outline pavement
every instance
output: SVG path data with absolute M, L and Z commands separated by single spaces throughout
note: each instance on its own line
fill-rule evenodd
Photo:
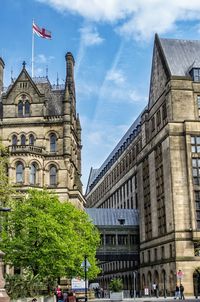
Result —
M 179 299 L 174 299 L 174 297 L 165 297 L 167 298 L 161 297 L 156 298 L 154 297 L 139 297 L 141 298 L 135 297 L 137 298 L 126 298 L 122 300 L 125 302 L 158 302 L 162 302 L 167 301 L 167 302 L 171 301 L 175 302 L 176 300 L 178 301 L 182 301 Z M 191 301 L 195 302 L 200 302 L 200 297 L 197 298 L 197 299 L 193 296 L 186 296 L 185 299 L 185 301 L 189 302 Z M 106 299 L 100 298 L 98 299 L 90 299 L 87 301 L 96 302 L 111 302 L 111 299 L 105 298 Z

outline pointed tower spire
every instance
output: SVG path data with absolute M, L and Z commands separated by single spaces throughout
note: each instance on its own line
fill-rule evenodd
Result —
M 66 57 L 65 55 L 66 61 L 66 84 L 70 94 L 72 93 L 75 97 L 75 91 L 74 74 L 74 67 L 75 63 L 74 58 L 71 52 L 67 52 Z

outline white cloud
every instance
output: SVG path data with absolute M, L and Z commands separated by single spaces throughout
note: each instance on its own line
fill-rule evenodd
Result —
M 99 33 L 98 33 L 96 28 L 91 26 L 85 26 L 87 27 L 83 27 L 80 29 L 82 42 L 83 42 L 85 46 L 97 45 L 102 43 L 103 42 L 103 38 L 100 37 Z
M 122 71 L 120 70 L 111 70 L 107 73 L 106 78 L 107 81 L 112 81 L 116 84 L 124 83 L 125 81 L 125 77 Z
M 127 35 L 137 39 L 149 39 L 155 32 L 164 33 L 169 31 L 176 26 L 176 22 L 190 20 L 200 20 L 200 0 L 170 0 L 166 1 L 162 0 L 100 0 L 78 0 L 74 1 L 68 0 L 36 0 L 50 5 L 56 9 L 62 12 L 66 11 L 80 15 L 88 20 L 96 22 L 108 22 L 114 25 L 119 34 Z
M 54 58 L 55 57 L 51 56 L 48 57 L 43 54 L 38 54 L 35 59 L 35 62 L 39 64 L 46 64 L 50 62 L 50 61 L 54 59 Z

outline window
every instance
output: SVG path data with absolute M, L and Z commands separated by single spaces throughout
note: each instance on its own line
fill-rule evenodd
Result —
M 128 235 L 118 235 L 118 245 L 127 245 L 128 243 Z
M 199 185 L 200 183 L 200 158 L 193 158 L 192 161 L 192 168 L 193 182 L 195 185 Z
M 30 116 L 30 103 L 25 94 L 22 94 L 18 103 L 18 117 L 25 117 Z
M 116 243 L 116 236 L 114 235 L 109 234 L 105 235 L 105 243 L 108 245 L 115 245 Z
M 50 169 L 50 186 L 55 186 L 57 183 L 57 170 L 55 166 L 51 166 Z
M 25 102 L 25 116 L 29 116 L 30 114 L 30 104 L 28 100 Z
M 19 101 L 18 106 L 18 116 L 21 117 L 23 116 L 23 102 L 21 101 Z
M 199 68 L 195 68 L 191 71 L 193 71 L 193 81 L 198 82 L 200 82 L 200 69 Z
M 196 225 L 197 229 L 200 229 L 200 191 L 195 191 L 194 193 L 196 208 Z
M 151 262 L 151 254 L 149 249 L 148 252 L 148 262 Z
M 20 162 L 18 162 L 16 166 L 16 181 L 17 183 L 21 183 L 23 182 L 24 174 L 23 176 L 24 172 L 24 168 L 22 163 Z
M 167 110 L 166 103 L 164 103 L 162 107 L 162 115 L 164 121 L 167 117 Z
M 169 247 L 169 253 L 171 259 L 173 257 L 173 253 L 172 244 L 170 244 Z
M 34 140 L 35 142 L 34 136 L 32 133 L 29 137 L 29 145 L 34 145 Z
M 157 261 L 157 248 L 155 248 L 154 251 L 154 260 Z
M 56 135 L 55 134 L 51 134 L 50 137 L 50 152 L 56 152 Z
M 197 96 L 197 101 L 198 109 L 200 109 L 200 96 Z
M 164 259 L 165 257 L 164 245 L 163 247 L 162 245 L 161 250 L 161 259 Z
M 157 126 L 159 126 L 161 122 L 161 118 L 160 109 L 156 114 L 156 118 Z
M 155 129 L 155 120 L 154 115 L 151 120 L 151 127 L 152 133 Z
M 191 149 L 193 153 L 200 153 L 200 136 L 191 136 Z
M 18 136 L 14 135 L 12 137 L 12 145 L 17 145 L 17 137 Z
M 21 145 L 26 145 L 26 139 L 25 135 L 21 135 Z
M 30 184 L 35 185 L 36 183 L 36 178 L 37 168 L 35 163 L 33 163 L 32 165 L 31 163 L 30 172 Z

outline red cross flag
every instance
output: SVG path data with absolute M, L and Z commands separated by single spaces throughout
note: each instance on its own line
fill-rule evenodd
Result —
M 51 39 L 51 32 L 45 29 L 46 28 L 41 28 L 38 26 L 33 22 L 32 28 L 34 33 L 35 33 L 40 37 L 47 39 Z

